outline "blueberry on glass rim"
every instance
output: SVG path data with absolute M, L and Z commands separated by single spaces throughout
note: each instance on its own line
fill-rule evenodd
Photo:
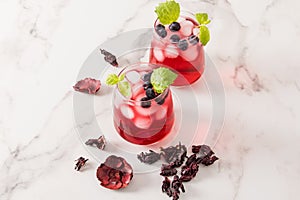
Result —
M 180 37 L 178 35 L 174 34 L 170 37 L 171 44 L 172 43 L 178 43 L 180 41 Z
M 167 36 L 167 31 L 165 30 L 165 26 L 161 25 L 163 24 L 158 24 L 155 28 L 156 33 L 161 37 L 164 38 Z
M 145 74 L 141 77 L 144 82 L 150 82 L 151 76 L 153 71 Z
M 153 85 L 149 82 L 145 82 L 143 85 L 144 90 L 146 90 L 150 88 L 153 88 Z
M 148 99 L 152 99 L 156 97 L 156 95 L 153 89 L 152 88 L 148 88 L 146 91 L 146 97 L 147 95 Z
M 157 104 L 162 105 L 164 104 L 165 100 L 167 97 L 169 93 L 169 91 L 167 91 L 167 93 L 163 96 L 158 96 L 155 100 Z
M 197 36 L 193 35 L 192 35 L 188 37 L 188 40 L 190 44 L 195 45 L 199 42 L 199 38 Z
M 179 31 L 181 27 L 179 23 L 177 22 L 172 22 L 169 26 L 170 31 L 174 32 Z
M 183 51 L 187 50 L 188 48 L 188 43 L 186 39 L 183 39 L 179 41 L 177 45 L 179 46 L 177 47 Z
M 141 107 L 146 108 L 152 107 L 151 106 L 151 101 L 148 100 L 151 100 L 147 97 L 143 97 L 141 100 Z

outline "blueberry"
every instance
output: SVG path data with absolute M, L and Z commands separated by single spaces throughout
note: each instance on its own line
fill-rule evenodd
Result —
M 153 89 L 152 88 L 148 88 L 146 91 L 146 97 L 147 95 L 148 99 L 152 99 L 156 97 L 156 95 Z
M 144 90 L 147 90 L 149 88 L 153 88 L 153 86 L 150 82 L 146 82 L 143 84 Z
M 164 38 L 167 36 L 167 31 L 166 31 L 164 26 L 162 24 L 158 24 L 155 28 L 156 33 L 161 37 Z
M 178 48 L 179 48 L 183 51 L 187 50 L 188 46 L 188 43 L 186 39 L 183 39 L 179 41 L 178 44 Z
M 159 98 L 157 99 L 156 100 L 157 104 L 161 105 L 164 104 L 165 100 L 165 98 Z
M 148 97 L 143 97 L 141 100 L 141 105 L 143 108 L 147 108 L 151 107 L 151 101 L 149 101 Z
M 178 35 L 174 34 L 170 37 L 171 44 L 172 43 L 178 43 L 180 39 L 180 37 Z
M 199 38 L 197 36 L 193 35 L 192 35 L 190 36 L 189 36 L 188 40 L 190 44 L 195 45 L 199 42 Z
M 167 97 L 169 93 L 169 90 L 168 93 L 164 96 L 157 97 L 155 100 L 157 103 L 157 104 L 161 105 L 164 104 L 165 100 Z
M 169 29 L 173 32 L 179 31 L 181 27 L 179 23 L 178 22 L 174 22 L 169 25 Z
M 147 82 L 148 81 L 149 83 L 151 78 L 152 72 L 149 73 L 145 74 L 142 76 L 142 80 L 145 82 Z

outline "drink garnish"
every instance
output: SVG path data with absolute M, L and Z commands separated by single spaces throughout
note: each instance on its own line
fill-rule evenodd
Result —
M 161 67 L 154 69 L 152 74 L 151 77 L 151 84 L 153 85 L 153 89 L 154 89 L 156 93 L 163 93 L 165 89 L 167 89 L 174 81 L 177 77 L 177 76 L 178 75 L 169 69 L 164 67 Z
M 107 77 L 106 82 L 106 84 L 109 85 L 113 85 L 117 84 L 120 92 L 123 96 L 128 97 L 130 97 L 132 95 L 131 91 L 131 87 L 129 83 L 130 82 L 124 81 L 125 75 L 126 74 L 122 74 L 119 76 L 115 74 L 111 74 Z
M 166 2 L 162 3 L 161 3 L 156 7 L 155 11 L 157 14 L 158 18 L 160 22 L 161 23 L 165 25 L 167 24 L 171 24 L 173 22 L 177 21 L 178 17 L 179 19 L 180 11 L 180 7 L 179 3 L 178 3 L 173 0 L 167 0 Z
M 166 33 L 164 25 L 168 25 L 169 23 L 169 28 L 171 32 L 174 32 L 180 30 L 180 23 L 176 22 L 178 19 L 180 15 L 180 4 L 178 3 L 174 0 L 166 0 L 166 2 L 160 3 L 155 9 L 155 11 L 159 20 L 160 24 L 159 24 L 155 27 L 157 34 L 163 38 L 168 34 Z M 206 13 L 196 13 L 195 16 L 196 19 L 199 24 L 198 29 L 199 27 L 199 32 L 198 36 L 202 45 L 204 46 L 209 42 L 210 38 L 210 33 L 208 28 L 206 25 L 210 23 L 212 21 L 208 19 L 208 14 Z
M 212 21 L 208 19 L 208 14 L 206 13 L 197 13 L 195 14 L 196 20 L 197 20 L 199 24 L 198 29 L 199 27 L 199 34 L 198 36 L 203 46 L 204 46 L 209 42 L 210 38 L 210 33 L 208 27 L 206 25 L 210 23 Z

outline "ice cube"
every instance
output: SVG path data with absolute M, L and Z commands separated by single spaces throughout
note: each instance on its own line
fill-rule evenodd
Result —
M 136 71 L 131 71 L 126 73 L 126 78 L 129 82 L 133 83 L 137 83 L 140 79 L 140 74 Z
M 199 32 L 200 32 L 199 29 L 200 28 L 195 27 L 197 28 L 193 28 L 193 35 L 198 36 Z
M 154 57 L 160 62 L 164 61 L 165 57 L 164 57 L 162 49 L 156 48 L 155 47 L 153 51 L 154 53 Z
M 182 51 L 181 55 L 185 60 L 189 61 L 193 61 L 198 57 L 199 53 L 198 45 L 193 45 L 195 46 L 190 46 L 186 51 Z
M 165 50 L 165 56 L 169 58 L 176 58 L 179 54 L 179 53 L 177 49 L 174 45 L 168 45 Z
M 134 117 L 134 113 L 132 109 L 131 107 L 130 109 L 130 106 L 124 104 L 120 106 L 120 110 L 123 116 L 129 119 L 133 119 Z
M 134 123 L 136 127 L 143 129 L 147 129 L 151 126 L 152 120 L 150 117 L 137 117 L 134 119 Z
M 181 24 L 181 28 L 180 31 L 182 35 L 188 37 L 186 36 L 190 36 L 193 30 L 194 26 L 194 25 L 191 21 L 187 20 L 185 20 L 180 23 Z
M 167 114 L 167 108 L 163 107 L 160 108 L 162 109 L 160 109 L 156 112 L 156 116 L 155 114 L 157 120 L 160 120 L 165 118 L 166 120 Z

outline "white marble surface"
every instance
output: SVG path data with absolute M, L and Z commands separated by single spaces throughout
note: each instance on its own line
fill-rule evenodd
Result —
M 99 186 L 95 176 L 95 169 L 99 164 L 92 160 L 82 173 L 73 170 L 75 159 L 80 156 L 89 156 L 77 136 L 74 127 L 72 104 L 72 86 L 83 61 L 96 46 L 121 32 L 151 26 L 155 16 L 153 9 L 158 1 L 142 0 L 117 1 L 97 0 L 81 1 L 77 0 L 0 0 L 0 200 L 30 199 L 133 199 L 169 199 L 160 190 L 161 178 L 156 174 L 136 175 L 128 189 L 121 191 L 109 191 Z M 300 150 L 298 146 L 300 142 L 300 83 L 299 79 L 300 47 L 300 3 L 296 0 L 205 0 L 213 6 L 211 12 L 221 18 L 211 25 L 212 40 L 206 49 L 222 76 L 226 92 L 226 112 L 224 128 L 220 139 L 215 149 L 221 160 L 215 165 L 209 168 L 203 168 L 195 180 L 187 185 L 187 192 L 180 199 L 205 199 L 246 200 L 250 199 L 295 200 L 300 198 L 299 186 L 300 182 Z M 191 9 L 201 9 L 199 1 L 182 1 L 188 2 Z

